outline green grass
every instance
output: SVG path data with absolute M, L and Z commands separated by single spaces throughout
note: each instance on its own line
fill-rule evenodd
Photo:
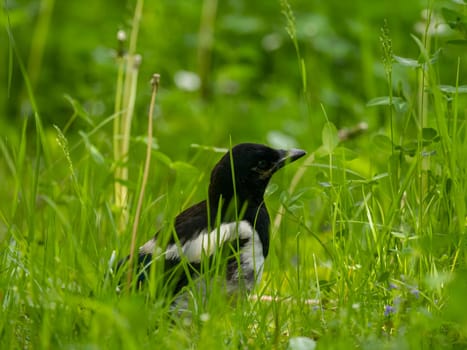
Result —
M 112 128 L 121 116 L 118 102 L 113 112 L 97 120 L 71 95 L 73 112 L 65 128 L 55 127 L 42 116 L 30 76 L 10 33 L 9 87 L 13 66 L 19 65 L 33 118 L 5 126 L 0 143 L 0 349 L 150 348 L 251 349 L 286 348 L 294 337 L 312 338 L 319 349 L 416 349 L 465 348 L 467 344 L 467 317 L 464 298 L 467 293 L 467 246 L 466 235 L 467 151 L 464 56 L 429 32 L 429 21 L 424 34 L 399 36 L 417 53 L 413 58 L 398 57 L 389 24 L 380 23 L 382 51 L 373 52 L 374 36 L 360 32 L 363 62 L 361 85 L 371 96 L 365 109 L 370 129 L 347 139 L 340 137 L 336 127 L 350 126 L 339 122 L 338 110 L 329 103 L 316 103 L 314 77 L 316 58 L 302 49 L 299 28 L 302 17 L 295 17 L 286 1 L 282 7 L 297 58 L 300 92 L 294 92 L 275 82 L 271 96 L 285 95 L 291 102 L 287 109 L 275 108 L 262 99 L 218 96 L 207 103 L 170 88 L 164 89 L 164 74 L 159 95 L 150 173 L 139 220 L 137 243 L 142 244 L 183 209 L 206 197 L 210 169 L 222 155 L 216 148 L 243 141 L 282 141 L 267 132 L 286 129 L 295 143 L 309 152 L 308 159 L 292 164 L 274 176 L 265 198 L 274 223 L 270 250 L 262 283 L 254 290 L 254 297 L 229 300 L 216 285 L 206 301 L 196 294 L 191 318 L 174 316 L 161 295 L 161 282 L 156 275 L 147 290 L 116 294 L 117 279 L 108 277 L 111 256 L 125 257 L 130 249 L 131 236 L 142 179 L 146 145 L 145 118 L 138 118 L 131 135 L 128 162 L 114 161 Z M 128 221 L 121 222 L 122 204 L 115 205 L 115 169 L 127 165 L 129 177 L 119 184 L 128 188 Z M 139 111 L 148 109 L 150 92 L 133 87 L 126 94 L 139 96 Z M 372 78 L 368 66 L 379 60 L 383 79 Z M 117 69 L 106 78 L 122 89 Z M 350 104 L 362 98 L 350 94 L 341 96 Z M 199 137 L 201 133 L 206 147 L 190 147 Z M 454 21 L 451 26 L 465 36 L 461 22 Z M 326 60 L 323 71 L 331 73 L 333 64 Z M 329 82 L 319 75 L 325 89 Z M 438 51 L 439 47 L 447 50 L 443 57 Z M 377 91 L 388 91 L 381 98 Z M 186 121 L 176 119 L 186 114 Z

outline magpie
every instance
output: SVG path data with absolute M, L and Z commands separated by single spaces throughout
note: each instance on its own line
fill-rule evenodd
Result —
M 261 280 L 264 260 L 268 256 L 270 236 L 270 218 L 264 202 L 264 194 L 269 181 L 274 173 L 285 165 L 304 156 L 306 152 L 300 149 L 278 150 L 264 145 L 251 143 L 243 143 L 235 146 L 225 154 L 215 166 L 211 173 L 207 199 L 194 205 L 183 211 L 175 218 L 172 229 L 159 231 L 155 236 L 139 248 L 136 269 L 138 286 L 141 286 L 150 274 L 151 265 L 160 264 L 154 273 L 164 273 L 165 285 L 175 296 L 192 281 L 202 278 L 203 272 L 216 259 L 222 259 L 221 272 L 217 270 L 225 283 L 226 293 L 231 294 L 240 289 L 249 291 Z M 128 257 L 119 263 L 120 267 Z

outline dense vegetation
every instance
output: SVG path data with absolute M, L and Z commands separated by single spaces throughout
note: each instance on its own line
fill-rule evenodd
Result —
M 216 348 L 367 349 L 465 348 L 467 344 L 467 315 L 464 301 L 467 294 L 467 176 L 466 83 L 467 7 L 463 0 L 401 1 L 216 1 L 102 1 L 4 0 L 1 12 L 0 121 L 0 349 L 99 348 Z M 115 293 L 114 262 L 130 250 L 133 231 L 139 246 L 181 210 L 206 197 L 210 169 L 227 147 L 245 141 L 306 149 L 309 157 L 277 173 L 267 191 L 267 204 L 273 220 L 271 248 L 262 282 L 249 299 L 227 300 L 218 289 L 186 319 L 171 314 L 156 288 Z M 148 135 L 148 113 L 154 93 L 150 83 L 153 73 L 161 75 Z M 148 178 L 144 172 L 147 148 L 151 154 Z

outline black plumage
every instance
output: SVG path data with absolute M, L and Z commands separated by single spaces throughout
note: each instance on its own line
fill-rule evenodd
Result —
M 225 261 L 224 269 L 227 291 L 231 292 L 242 286 L 249 291 L 261 277 L 264 259 L 268 256 L 270 218 L 264 202 L 264 192 L 272 175 L 286 164 L 300 158 L 305 155 L 305 151 L 294 149 L 289 151 L 273 149 L 260 144 L 244 143 L 235 146 L 221 158 L 212 171 L 210 181 L 208 199 L 196 204 L 180 213 L 175 219 L 172 233 L 165 239 L 158 233 L 139 249 L 137 263 L 138 284 L 142 284 L 149 274 L 150 267 L 155 261 L 163 264 L 163 268 L 157 271 L 163 271 L 167 280 L 167 288 L 171 288 L 173 293 L 177 293 L 192 280 L 198 279 L 202 274 L 203 267 L 209 266 L 210 261 L 221 255 Z M 185 260 L 185 264 L 180 263 Z

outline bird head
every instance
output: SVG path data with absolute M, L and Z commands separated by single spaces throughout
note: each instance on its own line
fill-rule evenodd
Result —
M 212 204 L 216 205 L 221 197 L 228 202 L 234 197 L 234 192 L 241 203 L 246 202 L 254 204 L 258 204 L 263 201 L 264 192 L 273 174 L 285 165 L 294 161 L 305 155 L 305 151 L 297 149 L 286 150 L 274 149 L 261 144 L 243 143 L 235 146 L 223 156 L 213 169 L 209 189 L 209 199 Z

